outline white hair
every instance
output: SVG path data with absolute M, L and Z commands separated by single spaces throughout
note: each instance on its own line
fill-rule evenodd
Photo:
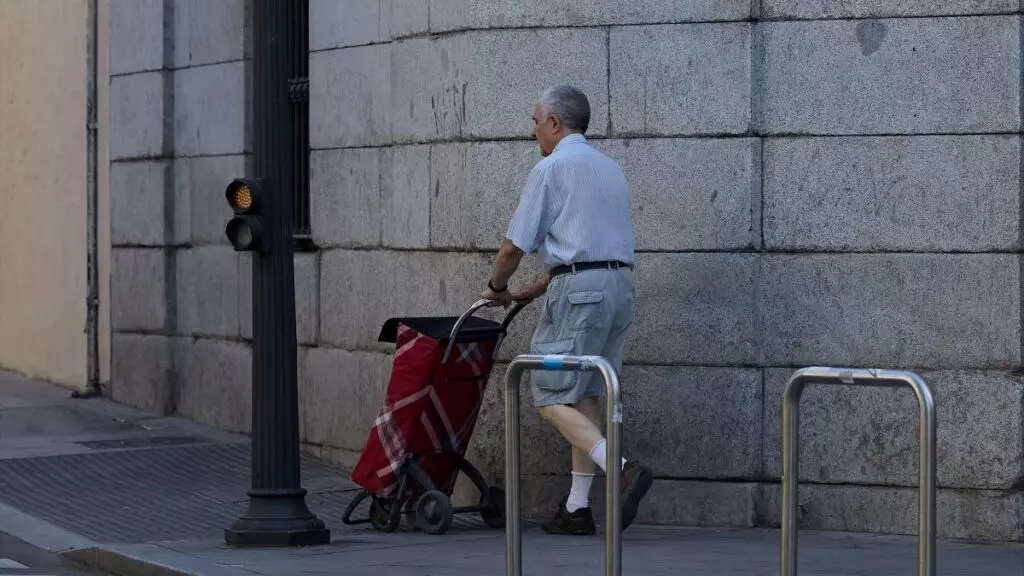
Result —
M 553 114 L 559 118 L 562 124 L 571 130 L 586 134 L 589 124 L 591 112 L 588 99 L 583 92 L 572 86 L 562 84 L 545 89 L 540 97 L 541 110 L 545 114 Z

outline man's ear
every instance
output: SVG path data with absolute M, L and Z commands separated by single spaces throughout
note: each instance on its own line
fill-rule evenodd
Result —
M 562 126 L 561 122 L 559 117 L 551 113 L 549 116 L 552 122 L 553 133 L 557 134 L 561 130 Z

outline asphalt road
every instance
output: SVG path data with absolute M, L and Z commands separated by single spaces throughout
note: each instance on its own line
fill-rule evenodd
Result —
M 109 576 L 105 573 L 76 567 L 73 563 L 47 551 L 32 546 L 4 532 L 0 532 L 0 576 Z

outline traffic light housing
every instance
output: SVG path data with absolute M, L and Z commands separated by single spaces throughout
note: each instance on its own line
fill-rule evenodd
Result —
M 239 178 L 232 181 L 228 186 L 225 192 L 226 199 L 234 213 L 234 217 L 229 220 L 225 230 L 226 236 L 236 251 L 251 251 L 268 252 L 268 244 L 265 239 L 261 208 L 263 198 L 262 187 L 259 181 Z

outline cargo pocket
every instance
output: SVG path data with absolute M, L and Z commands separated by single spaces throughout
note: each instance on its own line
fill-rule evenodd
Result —
M 592 291 L 578 291 L 569 293 L 567 299 L 570 304 L 569 315 L 569 320 L 574 328 L 586 328 L 601 324 L 608 321 L 602 318 L 604 293 L 601 291 Z
M 560 392 L 571 389 L 576 385 L 578 371 L 572 371 L 534 370 L 532 374 L 533 385 L 540 390 L 550 392 Z M 570 338 L 552 342 L 536 343 L 532 346 L 534 354 L 547 355 L 572 355 L 575 347 L 575 339 Z

